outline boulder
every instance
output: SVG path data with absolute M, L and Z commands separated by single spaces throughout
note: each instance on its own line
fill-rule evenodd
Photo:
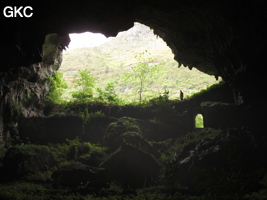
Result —
M 243 193 L 251 191 L 257 191 L 261 187 L 261 181 L 266 171 L 267 163 L 265 156 L 267 152 L 266 141 L 266 136 L 244 129 L 231 129 L 213 137 L 199 140 L 186 145 L 178 151 L 176 153 L 172 160 L 170 160 L 166 168 L 165 177 L 173 184 L 181 184 L 190 190 L 199 193 L 211 193 L 222 194 L 227 191 L 227 194 Z
M 4 174 L 6 179 L 12 179 L 22 177 L 26 175 L 42 172 L 48 171 L 50 169 L 55 165 L 55 161 L 54 157 L 52 153 L 48 148 L 43 146 L 28 145 L 26 146 L 21 146 L 10 148 L 7 152 L 3 160 L 3 166 Z
M 159 152 L 154 148 L 152 144 L 147 141 L 142 135 L 142 133 L 139 127 L 139 125 L 135 119 L 127 117 L 122 117 L 124 118 L 117 119 L 119 120 L 108 125 L 107 131 L 105 135 L 105 142 L 106 144 L 109 148 L 110 152 L 113 152 L 124 143 L 129 144 L 137 148 L 139 148 L 143 151 L 153 155 L 153 156 L 158 157 L 160 156 Z
M 123 143 L 111 156 L 111 157 L 100 165 L 100 166 L 105 168 L 109 170 L 112 178 L 121 182 L 124 190 L 131 188 L 133 189 L 151 185 L 158 178 L 160 171 L 160 166 L 154 158 L 149 154 L 135 147 L 125 143 Z
M 147 153 L 152 155 L 157 158 L 161 157 L 160 156 L 160 154 L 155 147 L 140 134 L 139 134 L 135 132 L 125 132 L 120 138 L 120 142 L 121 144 L 125 143 L 135 147 Z
M 98 167 L 100 163 L 104 160 L 106 155 L 104 155 L 106 154 L 102 152 L 98 152 L 94 151 L 89 154 L 91 155 L 87 154 L 86 154 L 78 158 L 77 157 L 77 161 L 87 165 Z
M 128 131 L 141 133 L 137 123 L 134 119 L 128 117 L 124 117 L 119 119 L 118 118 L 117 122 L 110 123 L 107 129 L 104 140 L 106 144 L 110 149 L 112 151 L 116 150 L 121 144 L 122 138 L 121 138 L 124 133 Z
M 70 159 L 75 159 L 83 155 L 89 154 L 90 150 L 90 149 L 89 145 L 85 144 L 72 144 L 69 148 L 67 154 L 67 158 Z
M 79 186 L 85 186 L 89 188 L 101 188 L 106 187 L 109 180 L 109 176 L 105 170 L 100 168 L 92 167 L 87 165 L 81 164 L 73 164 L 71 165 L 65 166 L 59 169 L 52 174 L 52 177 L 57 185 L 65 186 L 66 187 L 75 188 Z

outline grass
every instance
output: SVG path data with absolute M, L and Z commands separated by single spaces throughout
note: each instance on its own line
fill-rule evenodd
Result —
M 7 184 L 0 184 L 0 199 L 11 200 L 19 200 L 17 199 L 24 200 L 42 200 L 49 199 L 49 195 L 47 195 L 49 189 L 40 184 L 26 182 L 24 181 L 17 181 L 15 182 L 11 182 Z
M 266 198 L 267 190 L 265 189 L 250 194 L 240 195 L 227 195 L 223 196 L 209 195 L 193 195 L 178 193 L 180 192 L 169 193 L 169 189 L 161 186 L 140 189 L 134 194 L 123 194 L 120 189 L 116 186 L 111 186 L 110 188 L 101 190 L 99 195 L 93 194 L 83 194 L 78 192 L 72 191 L 68 188 L 54 189 L 51 184 L 37 183 L 21 181 L 16 181 L 5 184 L 0 184 L 0 199 L 7 200 L 215 200 L 226 200 L 230 199 L 235 200 L 265 200 Z
M 126 195 L 121 193 L 117 194 L 110 195 L 109 193 L 117 193 L 118 189 L 114 187 L 106 190 L 101 191 L 102 195 L 86 194 L 82 194 L 74 192 L 66 188 L 64 189 L 54 189 L 48 184 L 32 183 L 21 181 L 17 181 L 15 182 L 11 182 L 7 184 L 0 184 L 0 199 L 9 200 L 68 200 L 135 200 L 172 200 L 177 199 L 177 195 L 172 195 L 149 192 L 142 193 L 142 191 L 139 191 L 139 194 L 134 194 L 136 195 L 130 194 Z

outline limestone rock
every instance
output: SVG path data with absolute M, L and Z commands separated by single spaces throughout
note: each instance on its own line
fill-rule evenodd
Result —
M 160 167 L 156 160 L 149 154 L 137 148 L 127 144 L 123 144 L 114 152 L 110 158 L 101 164 L 101 167 L 108 169 L 112 179 L 118 180 L 123 184 L 124 189 L 133 188 L 133 189 L 145 186 L 148 186 L 154 183 L 157 179 L 159 175 L 160 171 Z
M 154 148 L 152 144 L 147 141 L 142 135 L 139 125 L 135 119 L 126 117 L 122 117 L 124 118 L 117 119 L 119 120 L 108 125 L 107 131 L 105 135 L 105 142 L 109 148 L 110 151 L 113 152 L 123 144 L 128 144 L 135 147 L 140 149 L 145 152 L 151 154 L 156 157 L 160 156 L 159 152 Z
M 2 135 L 5 144 L 8 145 L 11 136 L 13 139 L 17 134 L 14 128 L 18 122 L 18 119 L 22 116 L 26 117 L 41 116 L 43 115 L 44 104 L 44 100 L 46 95 L 49 91 L 49 83 L 48 76 L 53 73 L 52 67 L 40 63 L 38 64 L 34 64 L 27 68 L 23 67 L 13 71 L 5 73 L 4 78 L 0 80 L 0 89 L 1 93 L 0 108 L 0 115 L 3 117 L 0 117 L 0 135 Z
M 47 171 L 51 169 L 55 164 L 55 160 L 53 155 L 50 150 L 46 147 L 38 146 L 22 146 L 18 147 L 14 147 L 8 150 L 3 160 L 3 165 L 4 175 L 7 180 L 11 179 L 25 176 L 26 175 Z
M 87 187 L 97 188 L 101 188 L 106 187 L 109 180 L 109 177 L 107 173 L 104 169 L 97 168 L 82 164 L 75 164 L 67 166 L 61 168 L 53 173 L 52 176 L 56 184 L 68 187 L 73 188 L 84 185 L 87 185 Z
M 118 118 L 117 122 L 110 123 L 107 129 L 104 140 L 105 140 L 106 145 L 110 148 L 111 151 L 113 151 L 119 147 L 122 144 L 123 140 L 123 133 L 124 135 L 127 131 L 139 133 L 141 134 L 141 132 L 137 123 L 135 119 L 127 117 L 124 117 L 119 119 Z
M 190 143 L 178 151 L 169 163 L 167 167 L 167 174 L 165 174 L 172 183 L 181 184 L 193 192 L 203 193 L 212 192 L 226 191 L 229 193 L 236 193 L 252 191 L 260 187 L 260 181 L 262 177 L 258 177 L 257 174 L 261 174 L 263 169 L 267 167 L 267 163 L 265 157 L 267 150 L 265 143 L 266 141 L 266 137 L 259 133 L 244 129 L 232 129 L 228 131 L 225 131 L 217 136 L 212 138 L 202 139 L 198 141 Z

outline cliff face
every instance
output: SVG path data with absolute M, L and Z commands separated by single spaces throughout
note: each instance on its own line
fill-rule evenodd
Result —
M 43 47 L 43 58 L 42 62 L 30 65 L 29 67 L 22 67 L 16 68 L 7 72 L 2 72 L 0 75 L 0 106 L 0 145 L 8 144 L 11 139 L 15 139 L 18 135 L 17 130 L 18 120 L 21 116 L 25 117 L 42 116 L 44 107 L 44 97 L 49 91 L 50 82 L 48 77 L 52 75 L 54 71 L 58 69 L 62 61 L 61 50 L 58 48 L 61 43 L 62 38 L 55 34 L 48 34 Z
M 1 93 L 1 101 L 0 124 L 2 125 L 0 128 L 0 133 L 2 137 L 5 141 L 9 141 L 10 137 L 14 137 L 17 135 L 11 130 L 16 130 L 17 122 L 18 117 L 21 115 L 29 117 L 32 116 L 38 116 L 41 114 L 40 111 L 42 107 L 42 103 L 44 96 L 49 90 L 49 83 L 47 77 L 47 75 L 52 73 L 52 67 L 40 64 L 34 64 L 27 68 L 23 66 L 17 70 L 12 71 L 4 73 L 0 83 Z

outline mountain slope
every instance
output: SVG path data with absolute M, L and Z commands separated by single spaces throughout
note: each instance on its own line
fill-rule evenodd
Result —
M 135 22 L 135 26 L 127 31 L 119 33 L 118 36 L 99 46 L 90 48 L 78 48 L 64 53 L 63 58 L 63 62 L 60 70 L 63 74 L 69 85 L 69 90 L 64 94 L 64 98 L 69 99 L 70 97 L 70 92 L 73 88 L 72 80 L 78 75 L 78 70 L 88 69 L 93 76 L 97 77 L 98 82 L 95 86 L 104 89 L 108 82 L 115 82 L 115 89 L 119 96 L 131 100 L 136 100 L 137 96 L 135 88 L 132 88 L 131 84 L 126 83 L 122 77 L 124 73 L 131 71 L 131 67 L 137 64 L 138 60 L 134 57 L 147 50 L 150 54 L 150 57 L 155 58 L 155 63 L 160 64 L 163 69 L 156 74 L 157 79 L 149 85 L 149 92 L 145 92 L 148 97 L 157 96 L 165 90 L 170 90 L 170 98 L 177 98 L 180 89 L 183 90 L 186 96 L 190 95 L 195 92 L 205 88 L 209 85 L 216 83 L 215 78 L 202 73 L 195 69 L 191 70 L 183 67 L 177 69 L 178 63 L 173 59 L 173 55 L 170 49 L 162 39 L 154 35 L 152 30 L 144 25 Z

